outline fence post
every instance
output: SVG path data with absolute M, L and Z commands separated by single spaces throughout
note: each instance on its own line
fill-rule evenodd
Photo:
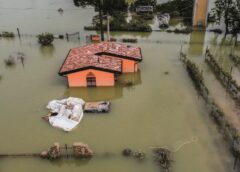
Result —
M 80 32 L 78 32 L 78 40 L 80 40 Z
M 66 33 L 66 38 L 68 42 L 69 40 L 69 35 L 70 34 Z
M 19 39 L 21 39 L 20 31 L 18 27 L 17 30 L 17 31 Z

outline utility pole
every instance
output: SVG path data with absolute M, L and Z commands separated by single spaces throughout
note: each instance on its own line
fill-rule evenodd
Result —
M 99 0 L 99 13 L 100 23 L 101 37 L 101 41 L 104 41 L 104 36 L 103 23 L 103 15 L 102 10 L 103 0 Z

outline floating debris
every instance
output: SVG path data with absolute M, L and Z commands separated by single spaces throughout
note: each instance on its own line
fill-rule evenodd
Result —
M 132 157 L 138 160 L 144 160 L 146 155 L 145 152 L 144 152 L 140 149 L 136 151 L 132 151 L 131 149 L 127 148 L 122 151 L 122 155 L 126 157 Z
M 93 157 L 94 153 L 89 147 L 88 145 L 80 142 L 76 142 L 70 147 L 68 147 L 66 143 L 64 147 L 61 147 L 59 143 L 55 142 L 49 149 L 50 150 L 45 150 L 40 153 L 26 153 L 8 154 L 0 154 L 0 158 L 9 157 L 39 157 L 44 159 L 55 160 L 62 158 L 66 158 L 73 157 L 77 159 L 84 158 L 88 158 L 88 159 Z
M 4 60 L 5 65 L 8 66 L 12 66 L 18 64 L 16 63 L 21 63 L 24 67 L 24 63 L 26 56 L 23 52 L 15 52 L 11 54 L 11 56 L 10 54 L 8 58 Z
M 133 157 L 134 157 L 138 160 L 144 160 L 145 158 L 145 153 L 143 151 L 139 149 L 140 150 L 138 150 L 133 153 Z
M 123 155 L 127 157 L 131 156 L 132 154 L 132 150 L 128 148 L 127 148 L 122 151 L 122 155 Z
M 12 66 L 16 64 L 16 62 L 13 56 L 10 55 L 9 58 L 4 60 L 6 66 Z
M 54 143 L 54 144 L 50 149 L 47 154 L 47 158 L 48 158 L 52 160 L 57 159 L 61 157 L 60 144 L 58 143 Z
M 163 148 L 156 148 L 153 150 L 154 154 L 154 159 L 157 164 L 163 169 L 166 171 L 169 171 L 172 165 L 173 160 L 171 151 L 167 149 Z
M 63 13 L 63 9 L 61 8 L 59 8 L 58 11 L 61 15 Z
M 164 73 L 165 75 L 169 75 L 169 71 L 165 71 Z
M 88 145 L 80 142 L 75 142 L 77 143 L 74 143 L 72 147 L 73 149 L 73 154 L 75 158 L 89 158 L 93 157 L 94 153 L 89 147 Z

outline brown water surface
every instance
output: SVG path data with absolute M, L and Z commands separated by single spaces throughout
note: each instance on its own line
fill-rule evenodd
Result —
M 179 59 L 179 53 L 182 42 L 185 50 L 190 49 L 189 54 L 198 59 L 205 46 L 203 37 L 212 37 L 207 34 L 187 36 L 155 32 L 151 34 L 116 32 L 112 34 L 119 39 L 123 37 L 136 37 L 141 39 L 138 44 L 142 49 L 144 59 L 137 74 L 122 75 L 115 87 L 107 88 L 68 88 L 65 79 L 57 75 L 59 69 L 70 48 L 80 46 L 85 44 L 84 36 L 92 32 L 84 32 L 82 28 L 84 24 L 91 22 L 91 18 L 94 13 L 92 8 L 78 9 L 72 6 L 72 2 L 64 0 L 45 0 L 41 1 L 31 0 L 12 1 L 0 0 L 0 8 L 19 8 L 17 9 L 0 9 L 0 30 L 15 31 L 16 27 L 20 28 L 22 33 L 35 34 L 47 31 L 55 33 L 72 33 L 80 30 L 81 40 L 73 38 L 68 42 L 64 40 L 55 40 L 52 47 L 40 47 L 35 37 L 22 37 L 21 42 L 18 38 L 12 39 L 0 39 L 0 73 L 3 77 L 0 81 L 0 133 L 1 137 L 0 152 L 16 153 L 21 152 L 38 152 L 49 147 L 54 141 L 70 144 L 77 140 L 88 143 L 98 156 L 89 161 L 76 161 L 72 159 L 50 162 L 45 160 L 26 158 L 12 158 L 0 159 L 0 172 L 49 171 L 53 172 L 70 171 L 85 171 L 89 172 L 102 171 L 128 172 L 143 171 L 159 171 L 159 167 L 153 162 L 151 147 L 165 146 L 174 151 L 183 145 L 174 155 L 173 171 L 182 172 L 228 172 L 232 170 L 232 159 L 223 141 L 214 124 L 209 120 L 207 112 L 203 103 L 199 98 L 192 83 Z M 94 115 L 86 114 L 78 127 L 70 133 L 66 133 L 52 127 L 40 118 L 48 112 L 45 108 L 48 101 L 67 96 L 83 97 L 86 101 L 109 100 L 113 103 L 109 114 Z M 126 147 L 144 150 L 147 154 L 146 160 L 139 162 L 130 158 L 121 157 L 121 150 Z M 18 51 L 26 53 L 24 65 L 20 62 L 10 67 L 5 66 L 4 59 Z M 123 86 L 131 80 L 135 85 L 130 87 Z M 65 10 L 61 16 L 56 10 L 61 7 Z M 108 151 L 110 156 L 102 156 Z M 196 142 L 184 144 L 192 141 Z

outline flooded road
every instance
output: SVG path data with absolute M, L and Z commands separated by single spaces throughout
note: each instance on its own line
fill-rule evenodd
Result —
M 97 171 L 134 172 L 159 171 L 159 167 L 153 162 L 151 147 L 167 147 L 174 152 L 173 171 L 184 172 L 228 172 L 232 170 L 233 161 L 221 137 L 212 121 L 208 118 L 208 114 L 203 103 L 199 98 L 187 73 L 179 60 L 180 45 L 184 44 L 184 50 L 188 52 L 189 56 L 197 59 L 201 57 L 207 44 L 205 37 L 212 37 L 203 33 L 195 33 L 189 36 L 170 34 L 162 32 L 144 33 L 112 33 L 113 36 L 119 39 L 123 37 L 136 37 L 141 40 L 136 45 L 142 47 L 143 58 L 139 73 L 123 75 L 115 87 L 107 88 L 68 88 L 65 79 L 57 75 L 59 69 L 70 48 L 85 45 L 85 35 L 92 33 L 83 31 L 83 25 L 91 22 L 91 18 L 94 13 L 92 8 L 80 9 L 73 7 L 72 1 L 62 0 L 45 0 L 41 1 L 31 0 L 12 1 L 0 0 L 0 8 L 6 8 L 15 7 L 28 10 L 6 9 L 0 9 L 0 30 L 15 31 L 18 26 L 22 33 L 37 34 L 42 32 L 63 33 L 80 31 L 81 41 L 73 38 L 68 42 L 64 40 L 55 40 L 52 47 L 40 47 L 35 37 L 22 37 L 21 42 L 18 38 L 12 39 L 0 39 L 0 74 L 2 78 L 0 82 L 0 133 L 1 137 L 0 152 L 6 153 L 31 152 L 39 152 L 47 148 L 54 142 L 71 144 L 75 141 L 81 141 L 87 143 L 96 153 L 96 157 L 89 161 L 77 161 L 70 159 L 51 162 L 44 160 L 27 158 L 17 159 L 0 159 L 0 172 L 49 171 L 53 172 L 70 171 L 82 171 L 93 172 Z M 67 97 L 66 96 L 82 97 L 85 101 L 110 100 L 113 106 L 109 114 L 95 115 L 86 114 L 78 127 L 70 133 L 66 133 L 52 127 L 40 118 L 48 113 L 44 106 L 52 99 Z M 135 160 L 122 157 L 121 152 L 126 146 L 135 150 L 141 149 L 147 153 L 146 160 L 139 162 Z M 27 55 L 24 64 L 20 63 L 10 67 L 5 66 L 4 59 L 17 52 L 23 52 Z M 56 10 L 61 7 L 65 10 L 61 16 Z M 130 87 L 124 86 L 129 80 L 135 84 Z M 103 156 L 107 151 L 110 156 Z M 184 145 L 187 141 L 192 143 Z

